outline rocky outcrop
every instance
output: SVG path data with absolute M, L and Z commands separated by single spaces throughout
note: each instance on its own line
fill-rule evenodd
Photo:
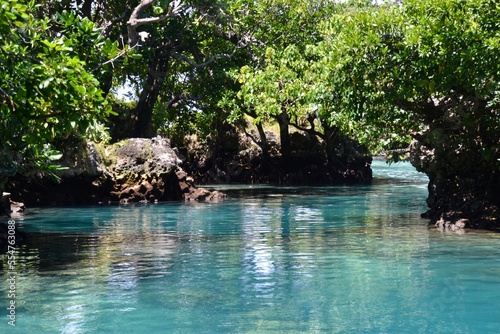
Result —
M 498 163 L 494 157 L 489 156 L 482 145 L 479 135 L 472 137 L 469 147 L 463 146 L 461 136 L 466 136 L 460 128 L 453 129 L 440 121 L 416 136 L 410 147 L 410 160 L 417 170 L 428 175 L 429 179 L 427 204 L 430 209 L 421 216 L 429 219 L 436 227 L 446 230 L 454 230 L 466 228 L 500 229 L 500 171 Z
M 372 179 L 371 158 L 362 154 L 360 148 L 355 142 L 345 139 L 339 139 L 334 161 L 326 161 L 324 143 L 304 133 L 296 132 L 291 134 L 292 156 L 284 162 L 280 153 L 280 142 L 278 136 L 270 131 L 265 131 L 267 155 L 263 153 L 262 144 L 259 139 L 259 135 L 256 130 L 243 132 L 229 126 L 216 138 L 208 138 L 207 143 L 201 144 L 198 140 L 187 141 L 187 160 L 185 167 L 195 179 L 198 184 L 229 183 L 263 183 L 287 185 L 318 185 L 370 183 Z
M 177 200 L 183 198 L 176 172 L 181 169 L 183 159 L 175 150 L 171 148 L 168 140 L 163 138 L 146 139 L 140 138 L 133 138 L 117 143 L 106 148 L 105 157 L 109 164 L 106 176 L 97 182 L 99 187 L 111 183 L 112 187 L 110 194 L 112 200 L 143 201 L 152 201 Z
M 171 147 L 168 139 L 158 137 L 152 139 L 136 138 L 128 139 L 103 148 L 91 143 L 79 146 L 66 150 L 60 164 L 70 167 L 65 171 L 59 173 L 60 182 L 55 182 L 46 178 L 37 180 L 20 178 L 12 180 L 9 184 L 13 197 L 21 198 L 29 205 L 54 205 L 77 204 L 148 202 L 179 200 L 188 200 L 209 201 L 220 200 L 224 198 L 223 194 L 205 189 L 197 188 L 181 167 L 185 158 L 176 149 Z

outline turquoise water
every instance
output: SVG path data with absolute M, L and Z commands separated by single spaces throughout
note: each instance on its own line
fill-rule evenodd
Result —
M 17 228 L 31 233 L 29 244 L 16 250 L 16 327 L 8 325 L 8 286 L 7 255 L 1 255 L 5 270 L 0 272 L 0 333 L 336 333 L 500 333 L 500 235 L 486 232 L 444 233 L 427 227 L 427 222 L 418 216 L 425 210 L 426 178 L 406 164 L 388 166 L 380 162 L 374 162 L 375 182 L 370 186 L 342 187 L 274 187 L 226 186 L 230 200 L 215 204 L 171 204 L 35 209 L 16 221 Z

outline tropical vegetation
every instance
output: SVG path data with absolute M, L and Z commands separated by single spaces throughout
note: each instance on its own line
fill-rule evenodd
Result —
M 373 154 L 385 151 L 394 162 L 408 155 L 416 167 L 429 175 L 429 217 L 434 219 L 453 214 L 492 221 L 498 219 L 500 168 L 500 4 L 492 0 L 329 1 L 325 0 L 252 1 L 248 0 L 139 0 L 66 0 L 52 1 L 0 0 L 0 115 L 0 184 L 16 173 L 38 173 L 57 168 L 58 150 L 68 138 L 109 141 L 130 137 L 148 137 L 163 134 L 182 142 L 185 135 L 197 133 L 201 139 L 215 137 L 224 124 L 257 127 L 261 143 L 266 141 L 264 127 L 274 125 L 279 129 L 281 153 L 284 162 L 291 154 L 290 131 L 305 133 L 323 143 L 326 162 L 334 161 L 342 138 L 354 139 Z

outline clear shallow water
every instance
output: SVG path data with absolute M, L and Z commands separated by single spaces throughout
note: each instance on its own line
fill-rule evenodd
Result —
M 374 169 L 376 179 L 372 186 L 307 188 L 301 187 L 274 188 L 270 187 L 228 186 L 222 188 L 232 196 L 228 201 L 216 204 L 171 204 L 39 209 L 16 221 L 18 228 L 31 232 L 29 244 L 19 248 L 16 254 L 18 275 L 16 283 L 16 328 L 7 325 L 8 287 L 6 270 L 0 272 L 0 333 L 436 333 L 500 333 L 500 235 L 482 232 L 460 234 L 440 232 L 429 227 L 418 215 L 425 210 L 426 178 L 406 164 L 390 166 L 376 161 Z M 0 257 L 6 264 L 6 255 Z

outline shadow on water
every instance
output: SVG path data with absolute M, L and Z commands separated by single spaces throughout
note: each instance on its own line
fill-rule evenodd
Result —
M 176 248 L 178 243 L 189 242 L 188 238 L 180 238 L 174 235 L 158 234 L 133 234 L 123 233 L 79 234 L 34 232 L 27 234 L 27 242 L 16 249 L 16 272 L 22 274 L 35 274 L 46 275 L 55 274 L 59 275 L 72 274 L 74 270 L 80 270 L 85 267 L 92 268 L 107 267 L 111 268 L 133 263 L 143 271 L 149 267 L 158 270 L 158 263 L 153 262 L 158 259 L 165 261 Z M 5 274 L 7 265 L 7 254 L 0 255 L 0 275 Z
M 16 255 L 17 272 L 38 272 L 64 270 L 67 266 L 86 258 L 85 250 L 92 247 L 95 244 L 98 237 L 93 235 L 81 234 L 77 235 L 61 233 L 26 233 L 26 241 L 23 245 L 17 246 Z M 0 269 L 5 270 L 5 261 L 7 257 L 0 257 Z
M 312 224 L 308 227 L 317 230 L 314 235 L 327 243 L 334 242 L 338 238 L 345 240 L 345 235 L 370 232 L 370 225 L 380 229 L 375 212 L 386 215 L 387 208 L 399 205 L 399 191 L 407 191 L 406 186 L 425 187 L 427 178 L 418 173 L 408 164 L 396 169 L 382 162 L 376 160 L 373 185 L 312 187 L 304 186 L 238 185 L 220 185 L 216 188 L 229 194 L 228 206 L 217 209 L 218 205 L 204 204 L 184 204 L 138 205 L 107 207 L 58 208 L 34 210 L 19 224 L 28 230 L 27 244 L 18 247 L 18 264 L 20 271 L 43 273 L 59 272 L 80 266 L 94 266 L 98 263 L 119 266 L 123 262 L 139 263 L 139 267 L 145 269 L 158 253 L 167 257 L 183 244 L 193 243 L 193 231 L 186 227 L 201 219 L 201 224 L 195 228 L 207 227 L 203 220 L 213 215 L 221 217 L 226 215 L 231 222 L 231 207 L 236 207 L 235 222 L 240 219 L 238 211 L 247 212 L 257 209 L 251 218 L 266 220 L 281 211 L 280 225 L 282 241 L 289 241 L 296 236 L 289 222 L 313 222 L 318 219 L 318 224 Z M 240 232 L 236 224 L 235 230 L 228 236 L 223 234 L 197 235 L 198 241 L 218 242 L 231 237 L 238 237 Z M 0 256 L 0 269 L 6 265 L 5 256 Z M 301 207 L 300 202 L 308 200 L 308 206 Z M 335 222 L 331 227 L 324 226 L 324 222 Z M 347 219 L 349 225 L 335 223 Z M 399 221 L 409 220 L 403 214 Z M 417 207 L 420 203 L 416 200 L 411 205 Z

